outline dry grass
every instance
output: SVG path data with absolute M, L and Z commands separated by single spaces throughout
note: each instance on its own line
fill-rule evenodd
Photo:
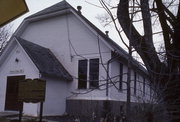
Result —
M 2 117 L 0 117 L 0 122 L 10 122 L 10 121 Z

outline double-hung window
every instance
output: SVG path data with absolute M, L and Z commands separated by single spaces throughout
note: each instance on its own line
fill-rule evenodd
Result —
M 145 77 L 143 77 L 143 95 L 145 95 L 145 89 L 146 81 Z
M 89 68 L 89 82 L 90 84 L 89 83 L 90 88 L 98 88 L 99 86 L 99 59 L 90 59 Z
M 97 58 L 93 59 L 86 60 L 79 60 L 78 67 L 78 89 L 94 88 L 99 88 L 99 59 Z
M 136 95 L 136 92 L 137 88 L 136 90 L 137 84 L 137 74 L 138 73 L 134 72 L 134 95 Z
M 86 89 L 87 87 L 87 68 L 88 60 L 79 60 L 78 67 L 78 89 Z

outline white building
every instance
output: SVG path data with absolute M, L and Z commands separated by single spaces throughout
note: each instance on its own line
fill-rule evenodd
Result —
M 66 112 L 70 114 L 91 114 L 92 112 L 101 113 L 104 106 L 105 101 L 109 100 L 112 112 L 119 113 L 121 108 L 123 107 L 126 101 L 126 90 L 128 54 L 118 45 L 110 39 L 107 35 L 102 32 L 90 22 L 81 14 L 80 10 L 76 10 L 65 1 L 63 1 L 39 12 L 26 18 L 22 23 L 10 40 L 10 41 L 6 47 L 1 53 L 0 58 L 0 79 L 1 83 L 0 88 L 0 111 L 16 111 L 23 107 L 23 113 L 26 115 L 31 115 L 35 116 L 39 115 L 40 103 L 24 103 L 20 105 L 18 102 L 18 85 L 17 81 L 21 79 L 34 78 L 46 79 L 46 97 L 44 103 L 43 115 L 62 115 Z M 134 60 L 132 61 L 131 86 L 132 96 L 131 98 L 132 102 L 137 102 L 137 99 L 144 97 L 149 98 L 150 90 L 147 84 L 147 74 L 145 69 Z

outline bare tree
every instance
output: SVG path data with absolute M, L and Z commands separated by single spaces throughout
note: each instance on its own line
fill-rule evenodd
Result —
M 175 122 L 180 120 L 180 91 L 179 93 L 180 85 L 180 41 L 178 41 L 180 37 L 180 1 L 176 0 L 128 0 L 130 1 L 124 0 L 118 0 L 119 2 L 118 6 L 111 6 L 107 0 L 99 0 L 101 4 L 108 14 L 112 21 L 106 15 L 104 19 L 99 16 L 102 22 L 105 22 L 104 26 L 110 23 L 114 23 L 116 29 L 122 41 L 127 48 L 130 54 L 133 52 L 130 51 L 131 45 L 140 56 L 145 66 L 149 73 L 151 83 L 155 85 L 155 88 L 160 89 L 162 92 L 163 100 L 166 102 L 165 107 L 168 109 L 169 115 L 172 115 L 172 121 Z M 157 52 L 155 41 L 161 41 L 161 46 L 163 46 L 163 51 Z M 121 32 L 123 31 L 129 40 L 130 46 L 122 39 L 124 39 L 121 35 Z M 112 13 L 111 10 L 117 8 L 117 14 L 115 17 Z M 159 34 L 163 36 L 160 38 L 153 38 L 154 36 Z M 122 28 L 121 31 L 118 26 L 116 19 L 117 19 Z M 161 87 L 157 86 L 159 83 Z M 143 31 L 142 34 L 139 30 Z
M 11 25 L 7 25 L 0 28 L 0 52 L 1 52 L 3 48 L 7 43 L 7 42 L 11 35 Z
M 149 0 L 136 0 L 138 7 L 140 7 L 140 13 L 141 11 L 144 32 L 143 36 L 139 33 L 131 20 L 129 16 L 131 14 L 130 7 L 130 2 L 135 2 L 135 0 L 130 1 L 124 0 L 120 0 L 118 6 L 117 14 L 118 20 L 125 33 L 134 49 L 135 49 L 142 59 L 150 75 L 151 82 L 153 83 L 157 82 L 161 84 L 160 89 L 166 87 L 166 89 L 163 94 L 166 94 L 164 98 L 167 104 L 168 111 L 172 116 L 172 122 L 176 122 L 180 120 L 180 92 L 178 91 L 180 88 L 180 45 L 180 41 L 178 41 L 180 38 L 180 8 L 178 0 L 165 1 L 159 0 L 153 0 L 152 3 L 154 5 L 150 6 Z M 159 58 L 154 45 L 153 40 L 152 19 L 152 15 L 151 10 L 157 14 L 157 18 L 159 21 L 160 26 L 162 30 L 163 40 L 165 46 L 166 61 L 167 63 L 162 62 Z M 175 1 L 177 4 L 177 12 L 175 13 L 170 10 L 169 6 L 171 6 Z M 166 3 L 169 2 L 169 4 Z

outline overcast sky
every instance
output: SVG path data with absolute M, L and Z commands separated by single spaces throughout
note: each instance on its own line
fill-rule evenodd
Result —
M 49 7 L 57 3 L 63 1 L 61 0 L 25 0 L 29 9 L 29 12 L 19 18 L 14 21 L 16 25 L 14 26 L 18 26 L 19 24 L 23 19 L 24 18 L 32 14 L 44 9 L 45 8 Z M 102 12 L 103 10 L 87 3 L 88 2 L 85 2 L 89 0 L 65 0 L 68 2 L 75 8 L 79 5 L 80 5 L 84 8 L 82 10 L 83 15 L 87 17 L 89 19 L 97 21 L 99 20 L 95 20 L 95 16 L 97 15 L 97 11 L 100 12 L 100 11 Z M 90 0 L 93 2 L 92 3 L 98 4 L 97 0 Z M 92 1 L 97 1 L 95 2 Z
M 93 5 L 92 4 L 98 5 L 100 6 L 99 0 L 65 0 L 70 4 L 76 9 L 77 6 L 82 6 L 82 14 L 89 20 L 94 24 L 101 30 L 104 32 L 107 30 L 109 31 L 109 34 L 112 39 L 120 44 L 121 44 L 117 35 L 116 31 L 111 31 L 113 30 L 113 26 L 103 27 L 102 25 L 96 17 L 101 14 L 105 13 L 105 10 L 99 7 L 97 7 Z M 13 27 L 14 31 L 15 31 L 17 27 L 18 27 L 25 17 L 26 17 L 37 12 L 53 5 L 57 3 L 63 1 L 61 0 L 25 0 L 29 9 L 29 12 L 12 22 L 13 23 Z M 89 4 L 90 2 L 91 4 Z

